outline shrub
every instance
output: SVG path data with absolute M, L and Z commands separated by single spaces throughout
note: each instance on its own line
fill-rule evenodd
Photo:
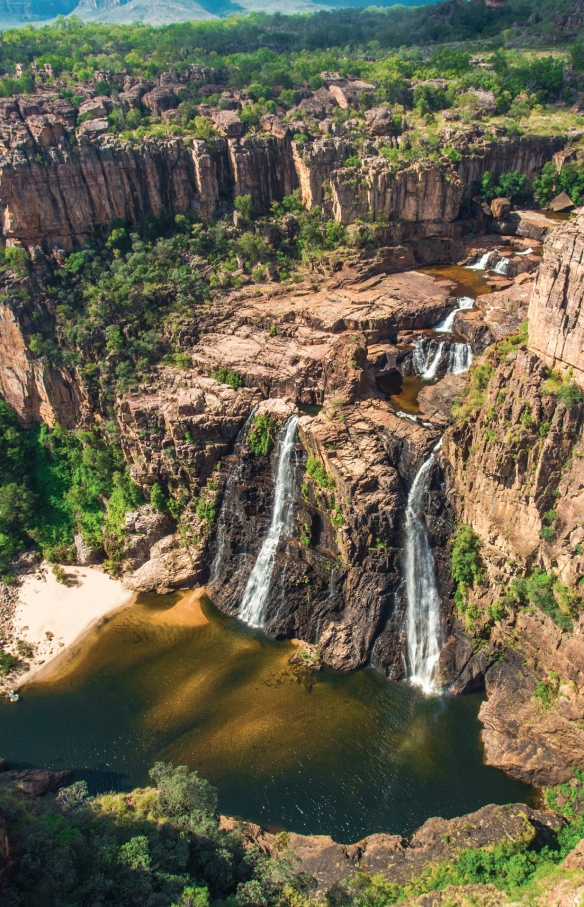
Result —
M 152 487 L 150 495 L 150 503 L 157 511 L 164 511 L 168 509 L 168 500 L 163 491 L 159 483 L 155 483 Z
M 261 413 L 254 415 L 252 425 L 248 435 L 248 441 L 253 453 L 257 456 L 269 456 L 275 445 L 278 428 L 278 424 L 271 416 Z
M 489 171 L 486 171 L 482 178 L 481 187 L 481 193 L 489 202 L 498 197 L 507 197 L 512 201 L 522 195 L 527 180 L 526 176 L 521 174 L 517 171 L 501 174 L 496 180 Z
M 557 400 L 569 407 L 576 406 L 584 400 L 584 394 L 576 383 L 572 381 L 573 382 L 567 382 L 562 384 L 557 393 Z
M 212 371 L 210 376 L 212 378 L 220 383 L 225 384 L 236 390 L 243 386 L 243 381 L 239 374 L 233 370 L 223 366 L 219 366 Z
M 578 597 L 556 579 L 553 573 L 549 573 L 539 570 L 535 570 L 527 577 L 514 579 L 511 584 L 507 598 L 523 607 L 531 604 L 536 606 L 546 614 L 562 629 L 568 632 L 572 630 L 573 624 L 571 616 L 572 610 L 578 607 L 581 603 Z
M 329 476 L 324 467 L 315 457 L 310 456 L 307 460 L 306 467 L 306 471 L 316 482 L 321 488 L 329 490 L 335 488 L 335 483 L 333 478 Z

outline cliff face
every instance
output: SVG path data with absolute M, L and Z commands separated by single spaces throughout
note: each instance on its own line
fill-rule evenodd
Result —
M 2 353 L 0 368 L 0 395 L 17 413 L 23 425 L 29 427 L 42 421 L 51 426 L 58 422 L 65 427 L 74 427 L 82 407 L 81 395 L 76 381 L 66 368 L 50 366 L 45 360 L 33 356 L 28 347 L 31 332 L 30 325 L 23 324 L 9 303 L 0 304 L 0 346 Z
M 580 213 L 575 219 L 562 225 L 550 235 L 545 244 L 543 260 L 537 278 L 529 309 L 529 347 L 550 367 L 564 372 L 571 369 L 577 381 L 584 387 L 584 213 Z
M 368 213 L 394 221 L 432 223 L 432 235 L 452 235 L 447 226 L 459 216 L 461 200 L 475 193 L 483 173 L 519 170 L 531 178 L 565 142 L 560 138 L 510 141 L 504 138 L 485 150 L 469 149 L 455 168 L 446 157 L 440 167 L 417 164 L 397 167 L 377 157 L 365 157 L 362 171 L 343 169 L 344 161 L 355 152 L 349 141 L 324 137 L 311 142 L 293 142 L 286 129 L 277 135 L 267 133 L 205 142 L 185 137 L 147 137 L 139 141 L 126 141 L 107 133 L 107 119 L 93 119 L 75 128 L 76 113 L 72 105 L 57 97 L 46 94 L 0 102 L 0 212 L 5 239 L 49 252 L 58 247 L 68 251 L 87 240 L 97 228 L 117 218 L 137 224 L 148 215 L 199 213 L 203 220 L 231 205 L 235 196 L 251 193 L 255 213 L 268 213 L 271 204 L 299 188 L 308 209 L 325 203 L 337 221 L 348 224 Z
M 584 575 L 582 514 L 584 510 L 584 407 L 567 374 L 564 381 L 550 375 L 548 365 L 581 377 L 583 370 L 581 312 L 584 301 L 581 266 L 583 215 L 562 226 L 549 238 L 529 306 L 529 343 L 515 352 L 493 347 L 479 366 L 486 379 L 492 373 L 481 399 L 471 411 L 469 416 L 447 433 L 444 445 L 452 502 L 460 521 L 471 526 L 479 539 L 483 578 L 466 592 L 461 617 L 475 635 L 475 646 L 467 644 L 458 629 L 443 653 L 443 669 L 457 676 L 455 689 L 470 689 L 484 677 L 489 698 L 481 710 L 486 760 L 523 780 L 548 785 L 571 779 L 574 767 L 584 767 L 584 732 L 580 723 L 584 710 L 584 629 L 580 581 Z M 514 326 L 516 299 L 498 293 L 500 307 L 507 300 L 509 312 L 495 309 L 497 330 Z M 540 578 L 523 601 L 513 592 L 513 579 L 531 575 Z M 498 612 L 487 611 L 499 601 Z

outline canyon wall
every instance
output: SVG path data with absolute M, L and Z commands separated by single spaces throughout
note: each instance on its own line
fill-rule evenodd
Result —
M 49 252 L 56 248 L 68 251 L 86 242 L 98 228 L 117 218 L 137 225 L 148 216 L 159 218 L 166 214 L 199 214 L 204 220 L 230 210 L 236 195 L 251 194 L 256 215 L 269 213 L 270 205 L 299 188 L 307 208 L 322 204 L 338 222 L 348 224 L 365 216 L 387 220 L 432 224 L 431 235 L 451 235 L 447 227 L 459 217 L 462 200 L 477 192 L 482 174 L 490 169 L 495 176 L 504 171 L 519 170 L 531 179 L 565 142 L 565 138 L 500 138 L 490 145 L 468 147 L 457 166 L 444 157 L 439 164 L 393 164 L 379 157 L 365 157 L 361 168 L 343 168 L 344 161 L 355 153 L 350 141 L 326 136 L 311 143 L 292 140 L 287 129 L 277 136 L 269 133 L 203 141 L 175 135 L 127 140 L 108 133 L 107 119 L 90 120 L 75 128 L 74 106 L 55 96 L 7 99 L 0 103 L 0 214 L 5 240 Z
M 581 212 L 575 219 L 560 226 L 550 235 L 545 244 L 543 260 L 539 270 L 529 309 L 529 346 L 549 367 L 565 373 L 570 370 L 580 385 L 584 387 L 584 212 Z
M 529 343 L 499 344 L 490 348 L 471 374 L 457 422 L 446 434 L 443 450 L 453 506 L 460 521 L 471 527 L 479 541 L 480 577 L 463 591 L 459 607 L 460 624 L 443 653 L 442 663 L 445 676 L 455 677 L 454 690 L 473 689 L 485 681 L 488 697 L 479 714 L 485 726 L 483 737 L 487 761 L 523 780 L 546 786 L 571 779 L 574 767 L 584 768 L 584 615 L 580 581 L 584 576 L 584 466 L 584 403 L 572 378 L 583 379 L 584 355 L 582 348 L 582 310 L 584 303 L 581 260 L 584 219 L 582 213 L 550 234 L 529 305 Z M 527 576 L 532 586 L 523 600 L 517 590 Z M 557 368 L 564 376 L 550 376 L 549 367 Z M 474 641 L 464 640 L 464 630 L 474 636 Z

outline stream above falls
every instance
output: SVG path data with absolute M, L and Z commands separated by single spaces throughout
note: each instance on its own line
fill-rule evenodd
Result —
M 169 596 L 139 595 L 137 601 L 110 616 L 36 682 L 24 687 L 19 703 L 0 700 L 1 754 L 14 767 L 72 768 L 94 791 L 123 790 L 147 783 L 148 768 L 160 758 L 197 769 L 218 788 L 220 810 L 275 829 L 331 835 L 342 842 L 354 841 L 371 832 L 409 833 L 431 816 L 453 817 L 490 803 L 533 802 L 534 790 L 483 764 L 477 715 L 481 697 L 427 697 L 407 683 L 391 683 L 370 668 L 343 675 L 330 669 L 307 673 L 288 664 L 295 648 L 292 642 L 274 640 L 219 612 L 205 596 L 193 591 Z

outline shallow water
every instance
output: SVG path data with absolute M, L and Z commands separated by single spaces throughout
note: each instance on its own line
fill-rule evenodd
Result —
M 455 284 L 454 296 L 468 296 L 474 299 L 478 296 L 491 293 L 492 291 L 487 285 L 487 278 L 485 272 L 471 270 L 463 266 L 451 264 L 452 265 L 434 265 L 418 269 L 438 280 L 449 280 Z
M 396 410 L 415 415 L 420 414 L 420 407 L 418 401 L 418 396 L 421 389 L 431 382 L 424 381 L 414 375 L 405 377 L 396 371 L 386 375 L 377 375 L 376 380 L 377 386 L 392 404 Z
M 171 596 L 139 595 L 137 602 L 116 612 L 36 682 L 24 688 L 18 704 L 0 700 L 1 753 L 12 765 L 75 769 L 77 778 L 86 778 L 94 791 L 129 788 L 146 783 L 148 767 L 159 758 L 195 767 L 219 788 L 221 810 L 267 826 L 308 833 L 329 833 L 345 843 L 376 831 L 406 834 L 432 815 L 455 816 L 492 802 L 533 801 L 533 790 L 482 764 L 477 715 L 481 697 L 427 698 L 409 685 L 390 683 L 370 669 L 343 675 L 330 669 L 303 676 L 288 664 L 295 647 L 291 642 L 274 641 L 217 611 L 208 600 L 194 592 Z

